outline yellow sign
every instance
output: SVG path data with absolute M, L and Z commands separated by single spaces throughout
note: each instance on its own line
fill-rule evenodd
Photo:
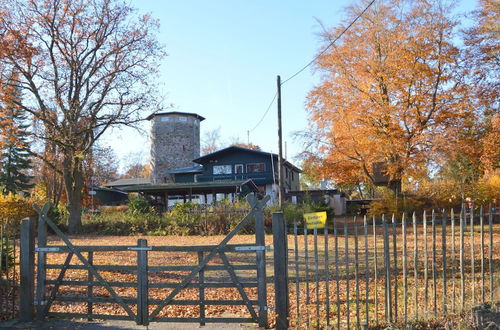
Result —
M 324 211 L 322 212 L 308 213 L 304 214 L 304 218 L 306 221 L 306 228 L 309 229 L 320 229 L 325 227 L 327 217 L 327 213 Z

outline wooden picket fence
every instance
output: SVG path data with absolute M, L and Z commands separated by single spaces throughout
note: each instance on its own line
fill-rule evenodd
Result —
M 407 324 L 434 319 L 468 310 L 482 303 L 489 303 L 498 308 L 499 295 L 494 292 L 499 283 L 495 273 L 500 253 L 500 226 L 496 225 L 495 211 L 491 206 L 485 211 L 481 206 L 477 215 L 473 209 L 458 213 L 441 211 L 401 217 L 357 218 L 341 222 L 334 219 L 326 229 L 313 229 L 299 228 L 297 221 L 288 230 L 292 235 L 288 235 L 288 272 L 290 296 L 290 326 L 300 328 L 305 327 L 328 328 L 365 328 L 385 324 Z
M 18 232 L 17 226 L 13 225 L 13 221 L 6 219 L 0 219 L 0 320 L 5 320 L 17 316 L 18 312 L 18 307 L 16 302 L 18 297 L 19 281 L 19 275 L 15 259 L 16 251 L 16 236 Z

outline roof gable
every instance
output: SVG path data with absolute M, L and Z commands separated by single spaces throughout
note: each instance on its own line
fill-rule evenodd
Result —
M 216 160 L 228 154 L 242 152 L 267 157 L 272 157 L 277 162 L 278 155 L 274 153 L 266 152 L 264 151 L 251 149 L 238 146 L 231 146 L 225 148 L 203 156 L 193 160 L 193 162 L 200 164 L 205 164 L 212 160 Z M 286 160 L 284 162 L 285 166 L 287 166 L 300 173 L 303 171 Z

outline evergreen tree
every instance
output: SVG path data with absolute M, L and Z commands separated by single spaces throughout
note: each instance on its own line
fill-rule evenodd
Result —
M 23 192 L 34 186 L 30 181 L 33 178 L 26 173 L 31 169 L 31 161 L 29 157 L 29 143 L 27 138 L 28 134 L 27 130 L 26 117 L 23 110 L 18 106 L 21 96 L 19 89 L 15 87 L 14 82 L 17 81 L 15 72 L 13 73 L 7 83 L 2 85 L 0 89 L 0 185 L 3 194 Z

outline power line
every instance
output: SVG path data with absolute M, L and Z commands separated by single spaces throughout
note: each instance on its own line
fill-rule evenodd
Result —
M 277 92 L 276 92 L 267 109 L 259 121 L 249 132 L 253 132 L 262 122 L 271 108 L 271 107 L 276 99 L 277 95 Z
M 322 50 L 322 51 L 303 67 L 298 71 L 288 78 L 281 83 L 281 86 L 298 75 L 302 72 L 308 67 L 312 64 L 322 55 L 329 49 L 333 46 L 336 41 L 341 38 L 344 33 L 364 14 L 375 1 L 376 0 L 372 0 L 363 11 L 359 14 L 357 16 L 336 38 L 330 42 L 326 48 Z M 253 132 L 262 122 L 271 108 L 277 96 L 277 92 L 276 92 L 268 107 L 263 115 L 257 124 L 250 130 L 247 132 Z
M 298 75 L 311 65 L 322 55 L 329 49 L 333 46 L 336 41 L 341 38 L 344 33 L 347 32 L 350 27 L 364 14 L 375 1 L 376 0 L 372 0 L 363 11 L 359 14 L 357 16 L 336 38 L 330 42 L 326 48 L 322 50 L 322 51 L 303 67 L 295 73 L 290 77 L 283 81 L 281 84 L 282 85 L 284 84 Z

